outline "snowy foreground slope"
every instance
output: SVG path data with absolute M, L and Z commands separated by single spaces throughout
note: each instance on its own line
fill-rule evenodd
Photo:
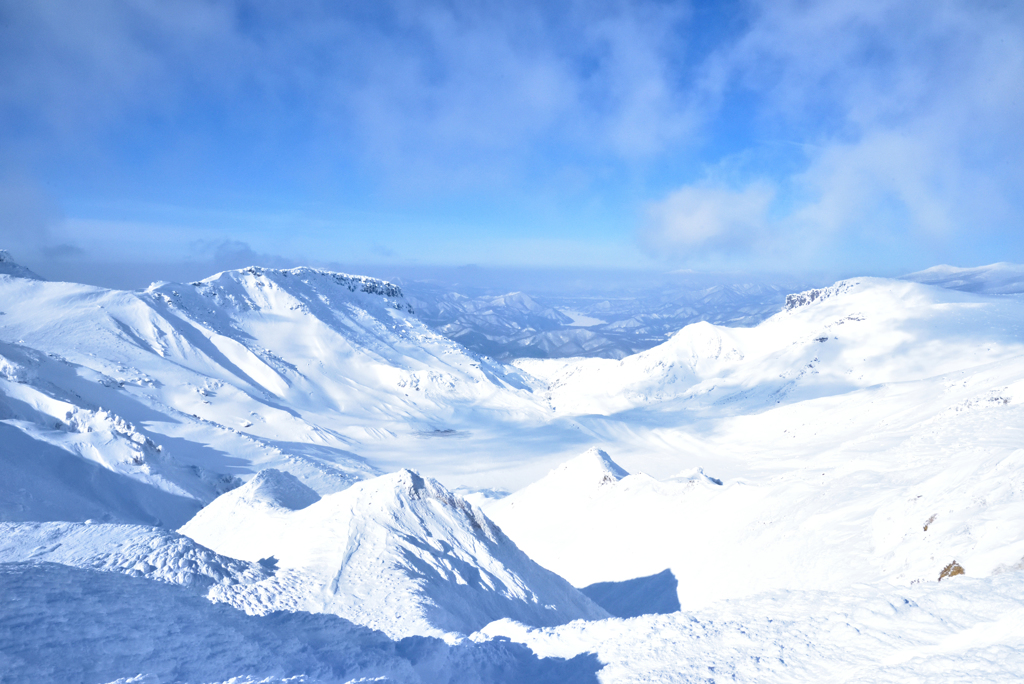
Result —
M 457 645 L 422 636 L 396 641 L 335 616 L 282 612 L 252 617 L 225 605 L 215 605 L 178 587 L 133 577 L 47 563 L 0 563 L 0 671 L 5 682 L 50 681 L 85 682 L 325 682 L 384 681 L 404 683 L 487 682 L 522 683 L 772 681 L 971 682 L 1015 682 L 1024 670 L 1024 581 L 1018 572 L 984 580 L 961 579 L 897 590 L 859 586 L 841 594 L 807 591 L 776 592 L 740 602 L 721 603 L 702 611 L 574 623 L 556 628 L 532 629 L 501 621 Z
M 168 682 L 324 682 L 384 681 L 414 684 L 460 684 L 466 682 L 535 682 L 551 684 L 596 681 L 594 673 L 601 667 L 594 655 L 583 655 L 570 660 L 540 659 L 526 647 L 506 641 L 449 645 L 440 639 L 413 637 L 397 641 L 333 615 L 283 612 L 253 617 L 224 604 L 213 604 L 178 587 L 121 574 L 101 572 L 43 562 L 0 563 L 0 682 L 134 682 L 149 684 Z

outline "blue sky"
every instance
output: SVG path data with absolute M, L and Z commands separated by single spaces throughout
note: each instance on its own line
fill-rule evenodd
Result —
M 0 244 L 25 263 L 54 278 L 134 267 L 163 277 L 249 261 L 278 264 L 506 266 L 893 275 L 943 262 L 966 266 L 1024 259 L 1024 3 L 767 0 L 735 2 L 289 2 L 0 0 Z

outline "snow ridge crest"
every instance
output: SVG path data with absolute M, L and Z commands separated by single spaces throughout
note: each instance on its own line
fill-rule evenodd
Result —
M 784 310 L 788 311 L 820 301 L 843 294 L 859 284 L 859 281 L 851 280 L 845 280 L 828 287 L 808 290 L 800 293 L 791 294 L 787 294 Z
M 471 504 L 462 498 L 454 494 L 433 478 L 425 478 L 415 471 L 408 469 L 403 469 L 394 475 L 396 491 L 403 492 L 412 500 L 419 500 L 430 499 L 454 510 L 465 517 L 473 529 L 481 532 L 492 542 L 497 542 L 498 538 L 493 525 L 490 520 Z M 385 480 L 390 478 L 383 476 Z
M 387 297 L 404 298 L 401 287 L 387 281 L 367 276 L 353 275 L 308 267 L 298 267 L 290 269 L 275 269 L 256 266 L 251 266 L 234 271 L 226 271 L 201 281 L 191 283 L 194 287 L 208 284 L 224 275 L 235 273 L 263 277 L 273 275 L 300 277 L 306 275 L 317 275 L 332 280 L 338 285 L 346 287 L 353 292 L 359 291 L 368 294 L 373 294 Z

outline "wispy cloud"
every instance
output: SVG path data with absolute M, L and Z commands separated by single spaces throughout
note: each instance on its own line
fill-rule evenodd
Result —
M 694 129 L 688 95 L 677 87 L 670 67 L 687 13 L 685 5 L 612 2 L 554 4 L 539 2 L 415 2 L 396 0 L 366 5 L 327 2 L 276 4 L 192 0 L 78 3 L 44 0 L 8 5 L 0 37 L 0 107 L 26 124 L 16 132 L 30 146 L 44 140 L 77 146 L 119 128 L 139 138 L 122 142 L 141 149 L 169 142 L 218 146 L 208 136 L 220 132 L 222 145 L 245 143 L 327 168 L 355 154 L 363 167 L 375 168 L 393 183 L 439 188 L 496 181 L 524 171 L 555 147 L 570 155 L 655 155 Z M 173 136 L 174 140 L 153 141 L 153 135 Z
M 708 184 L 683 187 L 671 193 L 663 200 L 649 205 L 643 232 L 644 242 L 658 249 L 667 250 L 676 255 L 685 255 L 689 252 L 713 248 L 721 250 L 754 245 L 759 242 L 767 221 L 768 211 L 774 196 L 774 190 L 764 182 L 749 185 L 739 190 Z
M 811 144 L 785 166 L 750 164 L 750 159 L 766 151 L 745 150 L 746 183 L 767 182 L 780 189 L 770 210 L 761 212 L 755 234 L 774 236 L 774 250 L 813 261 L 854 264 L 876 260 L 865 253 L 882 249 L 901 251 L 891 262 L 926 263 L 928 259 L 972 258 L 993 259 L 1001 244 L 1019 254 L 1020 244 L 1014 237 L 1024 219 L 1024 170 L 1018 161 L 1024 153 L 1024 99 L 1019 95 L 1024 78 L 1024 7 L 1018 3 L 970 3 L 951 0 L 926 4 L 890 1 L 877 2 L 759 2 L 748 32 L 737 42 L 723 46 L 708 63 L 708 88 L 722 93 L 743 90 L 756 101 L 756 125 L 764 131 Z M 672 192 L 658 207 L 692 193 L 705 192 L 706 180 L 696 180 Z M 659 247 L 673 244 L 672 234 L 667 232 Z M 717 235 L 713 221 L 704 232 Z M 791 251 L 799 241 L 806 249 Z

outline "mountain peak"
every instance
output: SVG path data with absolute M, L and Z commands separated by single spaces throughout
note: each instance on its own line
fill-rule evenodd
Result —
M 784 309 L 788 311 L 820 301 L 840 295 L 850 290 L 861 283 L 857 280 L 844 280 L 838 282 L 831 286 L 824 288 L 813 289 L 793 294 L 787 294 Z
M 940 265 L 903 276 L 902 279 L 945 288 L 980 294 L 1017 294 L 1024 293 L 1024 265 L 1005 262 L 999 262 L 983 266 L 968 268 L 963 268 L 946 265 Z
M 319 493 L 304 484 L 292 474 L 275 469 L 265 469 L 260 471 L 247 483 L 236 490 L 235 495 L 241 501 L 251 504 L 258 504 L 290 510 L 300 510 L 320 500 Z
M 575 482 L 586 483 L 606 484 L 616 482 L 631 474 L 613 461 L 608 453 L 596 447 L 592 447 L 582 454 L 564 463 L 552 472 L 560 477 L 571 477 Z
M 290 269 L 278 269 L 255 266 L 250 266 L 245 268 L 221 272 L 203 280 L 192 284 L 197 286 L 204 285 L 210 285 L 225 277 L 237 277 L 246 275 L 277 280 L 292 277 L 303 278 L 301 277 L 315 276 L 331 281 L 336 285 L 346 286 L 350 291 L 396 298 L 404 298 L 401 287 L 387 281 L 368 276 L 354 275 L 309 267 L 298 267 Z
M 46 280 L 29 269 L 17 263 L 10 254 L 5 250 L 0 249 L 0 275 L 9 275 L 24 278 L 38 280 Z
M 262 592 L 262 588 L 241 587 L 223 592 L 220 598 L 237 606 L 259 605 L 262 612 L 283 608 L 332 613 L 386 632 L 396 638 L 413 634 L 470 633 L 499 618 L 509 617 L 528 624 L 548 626 L 577 619 L 605 617 L 605 613 L 562 579 L 537 565 L 480 512 L 433 480 L 410 470 L 402 470 L 355 484 L 347 489 L 327 496 L 301 510 L 258 508 L 241 509 L 230 492 L 211 504 L 182 529 L 182 533 L 227 557 L 257 561 L 273 558 L 294 582 L 277 594 Z M 278 471 L 262 471 L 256 490 L 292 481 Z

